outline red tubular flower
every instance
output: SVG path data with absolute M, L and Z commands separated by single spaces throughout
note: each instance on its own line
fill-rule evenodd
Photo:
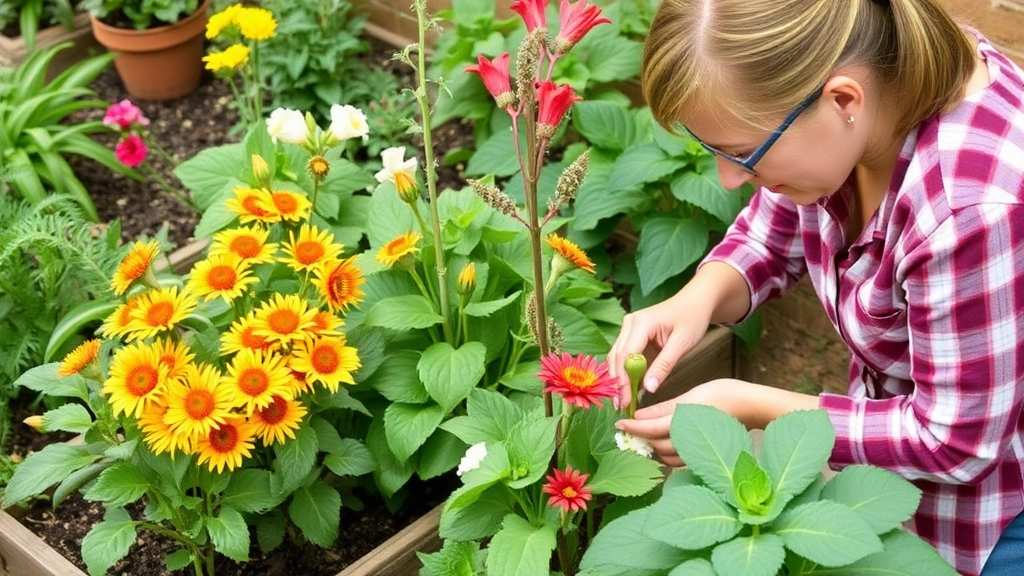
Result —
M 486 88 L 494 98 L 499 108 L 507 109 L 515 104 L 515 96 L 511 88 L 509 66 L 510 55 L 506 52 L 496 57 L 493 61 L 489 61 L 484 55 L 478 55 L 478 64 L 465 67 L 465 72 L 473 72 L 480 75 Z
M 511 5 L 511 9 L 519 14 L 523 19 L 529 33 L 538 28 L 547 28 L 546 15 L 546 8 L 547 0 L 514 0 Z
M 538 376 L 545 384 L 544 392 L 552 392 L 560 394 L 566 402 L 587 410 L 590 406 L 600 406 L 602 398 L 612 398 L 618 395 L 617 381 L 610 376 L 607 363 L 602 362 L 599 366 L 594 357 L 581 354 L 575 358 L 565 352 L 560 356 L 552 353 L 541 360 L 541 371 Z
M 570 85 L 559 86 L 550 81 L 541 81 L 536 84 L 536 95 L 538 103 L 538 135 L 542 138 L 551 138 L 558 125 L 572 104 L 583 99 L 576 95 Z
M 580 0 L 572 4 L 567 0 L 561 0 L 559 13 L 560 23 L 560 30 L 553 44 L 555 52 L 559 54 L 567 52 L 589 32 L 594 26 L 604 23 L 611 23 L 611 20 L 603 16 L 599 7 L 587 4 L 587 0 Z
M 586 509 L 587 503 L 592 497 L 591 490 L 583 485 L 590 476 L 567 467 L 564 473 L 559 470 L 555 469 L 552 475 L 546 476 L 547 482 L 542 488 L 543 492 L 550 495 L 549 504 L 553 507 L 560 507 L 567 512 Z
M 121 163 L 131 168 L 134 168 L 141 164 L 146 158 L 149 150 L 141 137 L 135 134 L 129 134 L 118 142 L 115 148 L 115 155 Z

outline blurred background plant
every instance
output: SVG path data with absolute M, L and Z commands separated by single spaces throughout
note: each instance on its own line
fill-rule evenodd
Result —
M 0 5 L 0 32 L 5 32 L 17 23 L 17 31 L 21 36 L 28 51 L 35 49 L 35 39 L 39 30 L 47 26 L 59 24 L 68 30 L 73 29 L 76 12 L 75 2 L 71 0 L 4 0 Z

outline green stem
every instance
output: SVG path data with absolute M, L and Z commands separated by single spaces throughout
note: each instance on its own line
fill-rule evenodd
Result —
M 254 123 L 259 122 L 262 118 L 262 84 L 259 72 L 259 57 L 258 42 L 253 42 L 251 49 L 253 87 L 251 94 L 254 116 Z
M 313 174 L 313 189 L 311 197 L 311 204 L 310 223 L 312 223 L 312 218 L 314 212 L 315 214 L 315 209 L 321 177 Z

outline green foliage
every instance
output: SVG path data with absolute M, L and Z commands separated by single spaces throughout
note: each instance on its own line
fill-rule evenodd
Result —
M 794 412 L 780 417 L 766 428 L 758 457 L 754 457 L 752 441 L 741 423 L 713 407 L 681 404 L 677 407 L 671 426 L 671 441 L 687 465 L 685 473 L 676 472 L 667 480 L 661 498 L 653 504 L 611 521 L 599 533 L 583 557 L 580 576 L 707 574 L 761 576 L 883 572 L 904 575 L 956 575 L 952 567 L 926 542 L 900 529 L 917 508 L 921 491 L 908 481 L 882 469 L 864 465 L 850 466 L 826 482 L 821 473 L 834 445 L 834 431 L 824 410 Z
M 81 0 L 81 8 L 91 13 L 97 18 L 111 25 L 120 25 L 127 22 L 138 31 L 174 23 L 194 13 L 200 5 L 200 0 Z
M 43 27 L 55 24 L 60 24 L 70 31 L 74 27 L 75 8 L 70 0 L 6 0 L 0 3 L 0 30 L 3 30 L 17 21 L 19 25 L 19 31 L 28 51 L 32 51 L 35 47 L 35 40 L 37 32 Z
M 69 123 L 69 117 L 74 113 L 91 109 L 105 110 L 107 103 L 94 98 L 94 92 L 87 86 L 113 61 L 114 53 L 100 55 L 74 64 L 51 81 L 45 81 L 47 71 L 55 55 L 72 44 L 66 43 L 32 53 L 15 69 L 0 69 L 0 193 L 11 189 L 31 203 L 41 202 L 51 191 L 73 196 L 91 220 L 98 220 L 95 208 L 87 191 L 76 176 L 65 158 L 69 154 L 76 154 L 90 158 L 118 172 L 138 178 L 138 174 L 119 163 L 112 151 L 91 139 L 88 135 L 109 130 L 99 121 Z

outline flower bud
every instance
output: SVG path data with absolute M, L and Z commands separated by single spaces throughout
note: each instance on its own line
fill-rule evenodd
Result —
M 303 145 L 309 139 L 311 132 L 307 125 L 305 117 L 300 111 L 291 109 L 277 108 L 271 114 L 266 123 L 268 132 L 274 142 L 280 140 L 287 143 Z
M 556 188 L 555 196 L 558 202 L 562 204 L 566 204 L 572 201 L 583 182 L 586 176 L 589 162 L 589 149 L 578 157 L 562 172 L 557 183 Z
M 547 28 L 537 28 L 529 33 L 522 42 L 517 56 L 516 69 L 516 89 L 519 100 L 525 108 L 535 101 L 534 84 L 541 52 L 547 41 Z
M 458 293 L 461 295 L 466 296 L 472 293 L 475 287 L 476 277 L 476 272 L 475 263 L 471 262 L 464 266 L 458 277 Z
M 502 192 L 496 187 L 491 184 L 485 183 L 479 180 L 467 179 L 467 181 L 476 193 L 492 208 L 498 212 L 506 215 L 514 217 L 518 215 L 516 203 L 512 198 Z
M 268 187 L 271 177 L 269 166 L 265 159 L 260 155 L 255 153 L 251 155 L 251 163 L 253 172 L 255 177 L 260 184 Z
M 632 353 L 627 356 L 624 366 L 631 383 L 639 384 L 642 380 L 643 376 L 646 371 L 648 366 L 646 357 L 640 353 Z
M 34 429 L 38 432 L 45 432 L 43 417 L 39 415 L 34 415 L 28 417 L 23 420 L 23 423 L 28 425 Z
M 326 177 L 329 172 L 330 166 L 327 160 L 323 156 L 316 155 L 311 158 L 308 164 L 309 171 L 319 180 L 321 180 Z

